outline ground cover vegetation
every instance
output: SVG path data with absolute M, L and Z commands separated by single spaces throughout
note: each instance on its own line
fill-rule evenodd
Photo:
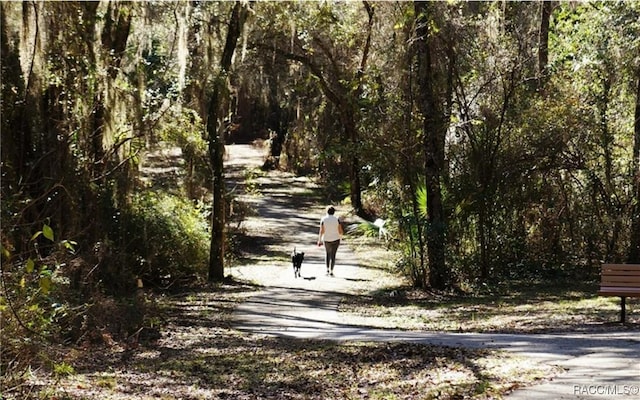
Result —
M 224 144 L 262 139 L 269 147 L 264 169 L 277 168 L 317 177 L 330 201 L 341 202 L 366 221 L 385 219 L 386 242 L 396 257 L 391 263 L 408 278 L 409 288 L 354 301 L 344 307 L 364 314 L 383 298 L 417 299 L 413 306 L 425 309 L 435 296 L 474 296 L 492 303 L 495 293 L 515 300 L 505 309 L 523 313 L 515 284 L 532 280 L 552 289 L 561 279 L 594 285 L 600 262 L 640 262 L 640 11 L 636 2 L 184 2 L 24 2 L 0 2 L 2 93 L 1 115 L 2 275 L 0 304 L 2 337 L 0 364 L 3 390 L 21 391 L 29 369 L 43 365 L 62 376 L 74 367 L 44 355 L 46 346 L 116 343 L 130 347 L 143 340 L 155 341 L 161 332 L 156 296 L 189 284 L 223 281 L 234 257 L 233 239 L 244 211 L 225 181 Z M 571 307 L 614 307 L 614 300 L 594 300 L 590 286 L 576 294 Z M 479 323 L 445 322 L 434 325 L 410 319 L 417 328 L 491 330 Z M 537 319 L 528 330 L 542 330 L 546 316 Z M 474 322 L 480 312 L 460 315 Z M 538 300 L 554 299 L 541 289 Z M 376 226 L 362 223 L 365 233 Z M 406 307 L 392 312 L 412 314 Z
M 553 277 L 516 275 L 491 282 L 477 288 L 471 293 L 466 292 L 423 290 L 410 285 L 410 280 L 399 279 L 388 272 L 398 270 L 399 252 L 381 244 L 375 227 L 367 227 L 360 224 L 358 234 L 348 236 L 349 244 L 357 254 L 360 266 L 368 271 L 367 276 L 373 282 L 364 293 L 344 297 L 339 308 L 348 318 L 351 323 L 390 329 L 426 331 L 518 333 L 592 332 L 624 329 L 635 330 L 640 327 L 640 316 L 636 311 L 640 302 L 637 298 L 626 299 L 631 311 L 630 317 L 623 328 L 618 322 L 620 317 L 620 298 L 598 297 L 599 277 L 585 277 L 578 281 L 574 272 L 566 271 Z

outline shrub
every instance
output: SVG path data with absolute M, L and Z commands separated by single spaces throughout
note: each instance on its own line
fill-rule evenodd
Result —
M 195 206 L 191 201 L 167 193 L 144 193 L 134 197 L 131 204 L 123 214 L 114 236 L 114 250 L 120 255 L 111 260 L 110 277 L 118 282 L 113 289 L 123 288 L 134 285 L 138 278 L 153 286 L 165 288 L 185 279 L 197 279 L 205 273 L 207 264 L 209 240 L 208 226 L 203 210 Z

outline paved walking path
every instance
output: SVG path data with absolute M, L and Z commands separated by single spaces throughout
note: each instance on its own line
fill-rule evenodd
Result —
M 363 326 L 350 325 L 337 310 L 342 295 L 346 293 L 345 289 L 358 279 L 357 266 L 352 263 L 342 264 L 335 278 L 326 277 L 321 274 L 324 268 L 320 262 L 305 263 L 302 274 L 308 278 L 295 280 L 289 268 L 276 270 L 282 282 L 276 286 L 269 286 L 238 307 L 235 313 L 236 328 L 245 331 L 299 339 L 321 339 L 341 341 L 398 341 L 457 347 L 500 349 L 535 359 L 540 362 L 559 366 L 567 371 L 550 382 L 518 390 L 508 396 L 509 399 L 606 399 L 619 398 L 640 399 L 640 336 L 639 332 L 552 334 L 493 334 L 420 332 L 374 329 Z M 340 254 L 343 262 L 350 257 L 347 249 Z
M 264 231 L 274 233 L 269 227 L 296 233 L 289 235 L 289 247 L 295 246 L 306 254 L 302 270 L 302 278 L 295 279 L 290 264 L 282 261 L 267 265 L 249 265 L 236 267 L 230 272 L 235 276 L 256 281 L 264 285 L 264 289 L 237 307 L 234 316 L 234 325 L 239 330 L 300 339 L 323 339 L 341 341 L 399 341 L 458 347 L 501 349 L 545 363 L 562 367 L 566 371 L 549 382 L 515 391 L 507 397 L 512 400 L 531 399 L 640 399 L 640 332 L 537 334 L 499 334 L 420 332 L 376 329 L 350 323 L 338 310 L 342 296 L 359 291 L 367 278 L 346 243 L 340 246 L 334 278 L 324 275 L 323 249 L 314 245 L 317 235 L 317 226 L 320 216 L 302 214 L 287 208 L 285 193 L 278 192 L 275 198 L 253 199 L 253 207 L 261 217 L 252 222 L 264 227 Z M 282 177 L 284 183 L 295 184 L 295 177 Z

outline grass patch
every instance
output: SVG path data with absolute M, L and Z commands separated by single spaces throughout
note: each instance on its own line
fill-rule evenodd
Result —
M 409 330 L 513 333 L 541 333 L 571 331 L 596 331 L 621 328 L 619 317 L 620 307 L 618 298 L 596 296 L 597 287 L 591 285 L 550 284 L 543 282 L 530 282 L 511 287 L 502 294 L 458 296 L 436 294 L 405 287 L 389 288 L 364 295 L 346 297 L 340 307 L 340 311 L 352 314 L 355 319 L 366 319 L 368 325 Z M 627 302 L 627 329 L 636 329 L 640 327 L 640 300 L 629 298 Z
M 561 279 L 551 282 L 539 280 L 504 283 L 495 286 L 480 294 L 454 295 L 414 289 L 394 271 L 394 260 L 397 254 L 386 248 L 383 240 L 365 235 L 353 235 L 347 240 L 355 252 L 361 266 L 371 272 L 372 283 L 370 292 L 345 297 L 340 306 L 340 311 L 347 314 L 350 323 L 382 328 L 423 331 L 518 333 L 536 333 L 598 331 L 626 329 L 640 329 L 640 298 L 627 298 L 627 322 L 624 326 L 619 323 L 620 301 L 618 297 L 597 297 L 598 283 L 590 279 Z

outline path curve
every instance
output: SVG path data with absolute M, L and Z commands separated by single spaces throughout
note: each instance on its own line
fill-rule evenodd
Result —
M 262 189 L 262 196 L 243 197 L 257 214 L 245 222 L 250 231 L 263 233 L 274 238 L 273 246 L 282 252 L 295 247 L 306 254 L 301 278 L 295 279 L 290 264 L 283 261 L 233 267 L 231 275 L 261 284 L 264 288 L 238 306 L 233 315 L 234 327 L 239 330 L 281 337 L 301 339 L 320 339 L 340 341 L 398 341 L 458 347 L 500 349 L 563 368 L 566 372 L 549 382 L 515 391 L 506 398 L 513 400 L 530 399 L 602 399 L 617 398 L 640 399 L 640 332 L 536 334 L 493 334 L 403 331 L 376 329 L 360 325 L 353 325 L 337 310 L 342 297 L 347 294 L 355 294 L 365 290 L 370 272 L 359 268 L 355 255 L 345 242 L 339 249 L 335 277 L 324 276 L 323 249 L 314 245 L 322 207 L 292 211 L 289 199 L 293 191 L 303 190 L 308 181 L 282 172 L 273 172 L 267 180 L 272 183 Z M 260 167 L 263 159 L 262 149 L 246 145 L 227 146 L 229 170 Z

